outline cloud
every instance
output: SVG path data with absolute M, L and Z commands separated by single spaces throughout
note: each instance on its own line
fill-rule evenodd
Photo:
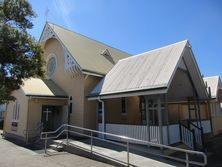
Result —
M 71 12 L 72 14 L 74 4 L 72 4 L 72 1 L 68 0 L 53 0 L 53 5 L 55 9 L 58 14 L 59 15 L 63 18 L 65 23 L 68 28 L 71 28 L 72 27 Z

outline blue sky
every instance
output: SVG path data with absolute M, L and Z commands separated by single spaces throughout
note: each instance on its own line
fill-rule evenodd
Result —
M 49 21 L 85 35 L 102 42 L 132 54 L 137 54 L 169 44 L 177 42 L 186 39 L 190 41 L 199 66 L 203 76 L 218 75 L 222 76 L 222 0 L 135 0 L 49 0 L 45 1 L 33 0 L 29 0 L 38 17 L 33 20 L 35 27 L 30 31 L 32 35 L 38 39 L 45 24 L 45 12 L 47 7 L 49 9 L 48 16 Z

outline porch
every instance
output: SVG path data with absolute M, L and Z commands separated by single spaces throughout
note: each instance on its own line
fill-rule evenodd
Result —
M 118 124 L 113 124 L 109 123 L 104 125 L 107 133 L 110 133 L 129 137 L 145 141 L 149 140 L 150 142 L 161 144 L 161 139 L 164 145 L 168 145 L 177 143 L 181 141 L 180 134 L 180 125 L 178 124 L 163 125 L 162 128 L 162 134 L 161 136 L 160 133 L 160 128 L 162 127 L 156 126 L 150 126 L 148 127 L 144 125 L 136 125 Z M 205 134 L 207 133 L 211 133 L 211 129 L 210 120 L 202 120 L 203 133 Z M 120 139 L 114 137 L 108 136 L 105 138 L 112 140 L 120 141 Z M 98 130 L 102 132 L 102 125 L 100 122 L 98 125 Z M 141 143 L 137 143 L 135 144 L 139 144 Z M 162 139 L 161 138 L 160 137 L 162 136 Z
M 105 99 L 101 102 L 98 101 L 97 114 L 98 130 L 104 132 L 115 134 L 160 144 L 171 145 L 181 142 L 188 146 L 191 149 L 204 149 L 204 135 L 212 132 L 210 112 L 208 105 L 207 100 L 194 100 L 190 97 L 181 101 L 176 101 L 175 98 L 170 98 L 170 91 L 168 94 L 156 95 L 133 96 L 109 99 Z M 99 136 L 112 140 L 120 140 L 113 137 Z M 135 144 L 141 144 L 140 142 Z

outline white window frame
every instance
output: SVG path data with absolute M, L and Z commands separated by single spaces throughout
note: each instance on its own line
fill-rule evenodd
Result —
M 13 105 L 12 114 L 12 121 L 14 122 L 18 122 L 19 121 L 20 113 L 20 105 L 16 100 Z

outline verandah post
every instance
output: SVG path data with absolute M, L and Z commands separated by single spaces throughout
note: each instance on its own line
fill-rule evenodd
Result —
M 170 137 L 169 122 L 169 116 L 168 105 L 168 101 L 167 94 L 168 93 L 164 94 L 164 102 L 165 102 L 164 106 L 165 110 L 164 109 L 166 117 L 167 130 L 167 134 L 168 144 L 172 143 L 170 141 Z
M 148 101 L 148 96 L 144 96 L 145 100 L 145 107 L 146 117 L 147 131 L 147 136 L 149 143 L 150 141 L 150 132 L 149 119 L 149 114 Z
M 161 96 L 158 96 L 157 102 L 158 106 L 157 104 L 158 116 L 158 122 L 159 130 L 160 144 L 163 144 L 163 133 L 162 124 L 163 126 L 162 118 L 161 103 Z

